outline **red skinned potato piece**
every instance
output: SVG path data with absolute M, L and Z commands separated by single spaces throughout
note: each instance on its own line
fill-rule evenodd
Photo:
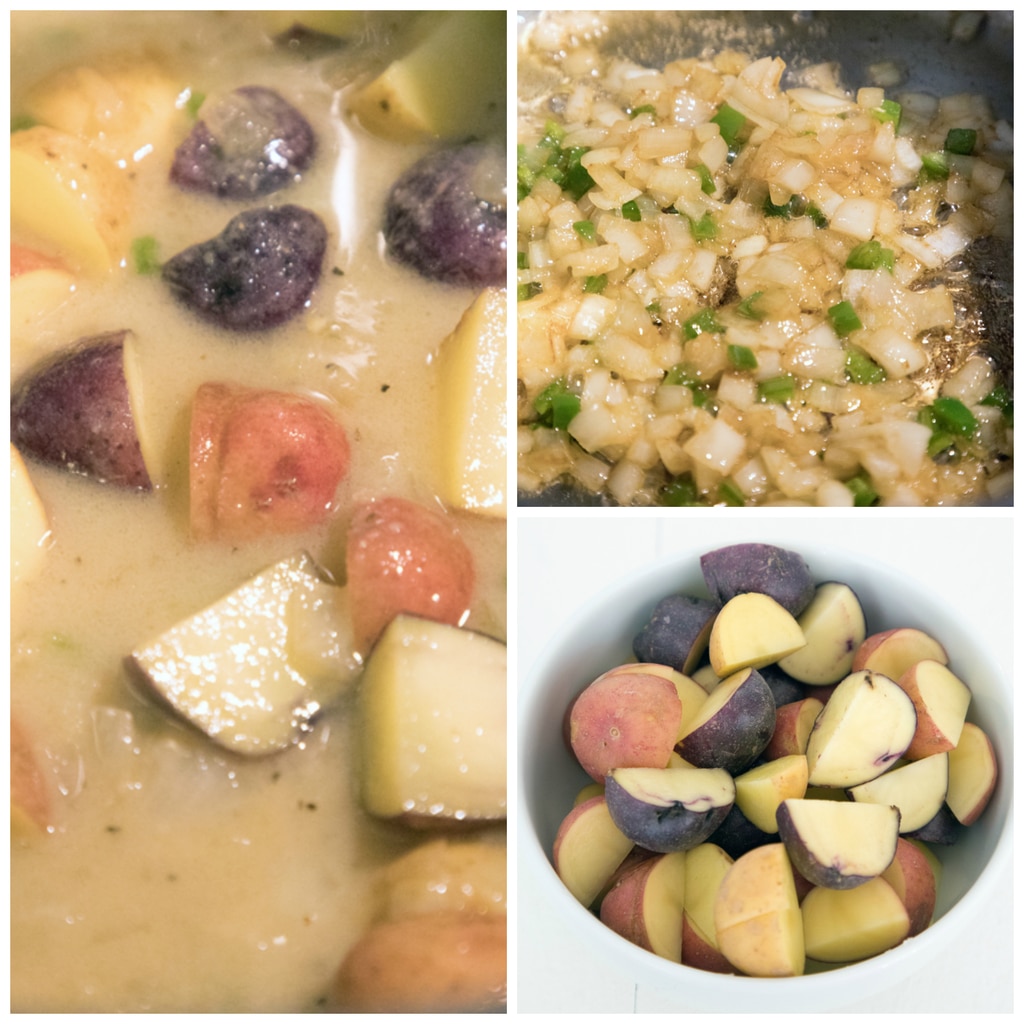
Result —
M 345 430 L 326 407 L 307 397 L 288 392 L 211 381 L 200 386 L 193 401 L 190 443 L 190 526 L 195 539 L 243 541 L 267 534 L 299 532 L 323 524 L 336 510 L 336 491 L 349 470 L 349 446 Z
M 763 755 L 767 761 L 794 754 L 805 754 L 808 739 L 818 716 L 824 706 L 823 702 L 813 697 L 806 697 L 800 700 L 777 707 L 775 717 L 775 729 Z
M 12 242 L 10 246 L 10 274 L 12 278 L 35 270 L 46 269 L 63 269 L 63 266 L 59 260 L 22 245 Z
M 596 781 L 602 781 L 615 768 L 635 767 L 664 768 L 668 765 L 678 734 L 682 713 L 682 704 L 675 686 L 670 679 L 650 673 L 618 672 L 604 674 L 588 686 L 575 701 L 570 716 L 570 741 L 572 749 L 581 766 Z
M 815 581 L 801 554 L 772 545 L 759 543 L 741 543 L 714 550 L 703 555 L 700 560 L 703 575 L 711 596 L 723 605 L 736 596 L 745 593 L 761 593 L 770 596 L 794 616 L 798 616 L 812 600 L 815 590 Z
M 668 853 L 644 860 L 620 877 L 601 901 L 599 917 L 605 925 L 634 944 L 674 963 L 681 963 L 685 882 L 685 855 L 681 853 Z
M 12 717 L 10 724 L 11 762 L 11 835 L 26 835 L 45 830 L 49 826 L 50 812 L 50 797 L 28 733 L 17 719 Z
M 717 973 L 736 973 L 718 947 L 714 918 L 714 905 L 720 885 L 733 862 L 733 858 L 718 845 L 705 843 L 685 852 L 684 915 L 682 937 L 682 962 L 689 966 Z
M 607 887 L 635 846 L 616 826 L 608 810 L 605 797 L 600 794 L 574 807 L 561 822 L 553 842 L 552 861 L 556 872 L 571 894 L 585 907 L 591 907 Z
M 880 876 L 891 885 L 905 906 L 910 920 L 910 937 L 919 934 L 928 927 L 934 914 L 937 892 L 937 880 L 933 869 L 927 857 L 917 845 L 900 836 L 894 859 L 888 868 Z
M 461 626 L 468 617 L 475 586 L 475 568 L 472 554 L 451 520 L 443 513 L 403 498 L 386 496 L 356 506 L 350 527 L 346 555 L 347 584 L 352 596 L 352 612 L 357 648 L 366 651 L 395 616 L 402 613 Z
M 987 734 L 978 726 L 973 723 L 965 723 L 956 748 L 949 752 L 949 786 L 945 802 L 956 818 L 962 825 L 971 825 L 979 818 L 989 801 L 997 783 L 999 771 L 994 748 Z
M 11 398 L 11 440 L 25 456 L 105 484 L 142 491 L 153 489 L 143 458 L 131 404 L 124 364 L 124 345 L 128 331 L 116 331 L 83 339 L 31 371 L 15 385 Z
M 914 664 L 897 679 L 898 685 L 907 692 L 914 704 L 917 715 L 917 728 L 912 742 L 906 753 L 907 757 L 914 760 L 954 749 L 959 741 L 971 699 L 971 693 L 967 686 L 941 662 L 925 659 Z
M 867 669 L 882 674 L 895 681 L 913 665 L 922 660 L 929 659 L 944 664 L 948 664 L 948 655 L 941 643 L 920 629 L 909 627 L 898 627 L 867 636 L 857 649 L 851 671 L 855 672 Z
M 682 705 L 682 713 L 680 723 L 679 738 L 683 734 L 689 722 L 694 718 L 707 696 L 707 691 L 690 677 L 666 665 L 654 663 L 641 662 L 643 663 L 629 663 L 610 670 L 604 675 L 612 675 L 636 672 L 662 676 L 672 682 L 676 689 Z
M 330 1009 L 334 1012 L 359 1013 L 443 1013 L 504 1011 L 506 1000 L 507 927 L 505 916 L 439 911 L 375 923 L 348 953 L 333 982 Z

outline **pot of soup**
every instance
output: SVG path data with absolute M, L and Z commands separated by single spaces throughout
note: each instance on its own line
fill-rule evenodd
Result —
M 547 12 L 520 18 L 517 299 L 519 503 L 645 506 L 920 506 L 1012 503 L 1012 13 L 808 12 Z
M 15 12 L 12 19 L 11 252 L 11 705 L 12 727 L 11 996 L 15 1012 L 254 1012 L 503 1010 L 505 1003 L 505 382 L 504 12 Z

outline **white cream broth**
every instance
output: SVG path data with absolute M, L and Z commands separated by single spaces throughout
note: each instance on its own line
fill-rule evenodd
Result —
M 272 52 L 251 14 L 33 15 L 17 12 L 12 17 L 12 111 L 29 87 L 57 67 L 86 63 L 101 52 L 153 52 L 187 84 L 208 91 L 260 83 L 278 88 L 301 108 L 319 135 L 315 167 L 298 185 L 249 205 L 181 193 L 167 181 L 170 151 L 139 163 L 129 236 L 154 235 L 162 260 L 215 234 L 244 206 L 292 202 L 320 212 L 331 230 L 327 268 L 306 315 L 261 337 L 241 337 L 203 326 L 170 296 L 162 281 L 120 267 L 99 281 L 79 277 L 74 294 L 57 307 L 12 324 L 12 379 L 42 356 L 93 334 L 128 328 L 139 350 L 145 408 L 136 411 L 153 453 L 154 493 L 125 493 L 30 462 L 30 474 L 48 513 L 53 539 L 40 575 L 12 590 L 11 712 L 32 739 L 53 803 L 50 832 L 11 842 L 11 992 L 14 1011 L 220 1011 L 281 1012 L 318 1010 L 340 961 L 369 922 L 372 871 L 423 839 L 423 834 L 364 816 L 355 797 L 356 749 L 350 726 L 351 694 L 322 715 L 304 743 L 279 755 L 251 760 L 229 755 L 146 699 L 130 682 L 123 663 L 129 650 L 211 603 L 272 562 L 304 549 L 341 582 L 348 506 L 385 493 L 436 504 L 438 421 L 432 359 L 474 297 L 474 291 L 430 283 L 385 259 L 377 236 L 385 194 L 397 175 L 425 150 L 376 140 L 357 125 L 331 115 L 344 97 L 345 82 L 386 59 L 388 33 L 378 25 L 371 34 L 380 47 L 306 62 Z M 187 415 L 196 386 L 211 379 L 322 394 L 335 402 L 353 451 L 339 516 L 322 530 L 234 546 L 188 540 Z M 474 553 L 478 591 L 468 627 L 505 636 L 505 521 L 460 515 L 454 519 Z

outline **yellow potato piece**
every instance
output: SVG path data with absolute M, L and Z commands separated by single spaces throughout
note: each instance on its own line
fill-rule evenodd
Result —
M 505 843 L 486 839 L 458 839 L 445 837 L 435 839 L 416 847 L 388 865 L 380 874 L 381 916 L 394 921 L 404 916 L 444 911 L 506 914 L 507 874 L 507 857 Z
M 88 272 L 108 271 L 123 249 L 130 195 L 127 179 L 112 160 L 80 139 L 44 126 L 36 126 L 11 135 L 10 173 L 11 177 L 11 222 L 13 234 L 43 243 L 42 248 L 55 253 L 74 266 Z
M 65 70 L 49 78 L 29 95 L 26 107 L 27 113 L 40 123 L 83 140 L 122 166 L 129 166 L 170 147 L 172 124 L 180 115 L 178 108 L 179 86 L 159 68 L 150 62 L 129 58 L 127 62 L 99 68 L 82 66 Z
M 487 635 L 412 616 L 399 615 L 390 623 L 374 647 L 361 681 L 361 737 L 364 754 L 361 783 L 363 802 L 369 812 L 380 817 L 410 817 L 440 821 L 504 820 L 506 812 L 506 647 Z
M 456 11 L 439 16 L 423 39 L 406 55 L 392 62 L 383 73 L 356 92 L 350 100 L 350 108 L 367 129 L 378 135 L 401 142 L 465 138 L 486 134 L 500 123 L 505 110 L 506 19 L 504 11 Z
M 800 976 L 804 971 L 804 945 L 803 924 L 790 862 L 782 843 L 771 843 L 747 852 L 733 863 L 723 877 L 715 899 L 714 918 L 718 948 L 734 967 L 746 974 L 758 977 Z
M 504 289 L 491 288 L 483 291 L 465 313 L 456 329 L 443 343 L 439 357 L 441 407 L 442 455 L 441 488 L 446 503 L 453 507 L 490 516 L 505 517 L 507 513 L 507 403 L 506 293 Z
M 891 885 L 882 878 L 874 878 L 854 889 L 838 890 L 817 887 L 807 894 L 802 904 L 806 952 L 808 957 L 822 962 L 839 963 L 855 962 L 876 955 L 897 945 L 908 935 L 910 924 L 907 910 Z
M 39 572 L 45 559 L 47 543 L 50 533 L 50 525 L 44 505 L 35 488 L 23 459 L 12 443 L 10 449 L 11 476 L 10 487 L 11 534 L 11 583 L 16 584 L 30 579 Z

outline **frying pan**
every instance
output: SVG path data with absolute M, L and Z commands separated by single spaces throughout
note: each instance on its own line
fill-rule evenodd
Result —
M 988 97 L 996 116 L 1013 123 L 1013 12 L 896 12 L 872 11 L 766 12 L 618 12 L 609 16 L 610 29 L 598 44 L 607 53 L 657 68 L 673 60 L 707 55 L 727 47 L 756 56 L 780 56 L 788 65 L 781 87 L 791 87 L 800 71 L 816 63 L 838 64 L 841 82 L 853 88 L 869 82 L 869 65 L 892 60 L 902 72 L 900 89 L 942 96 L 973 92 Z M 964 256 L 973 278 L 987 337 L 986 351 L 1008 386 L 1012 388 L 1013 361 L 1012 242 L 1008 239 L 985 238 L 973 243 Z M 519 492 L 520 506 L 574 506 L 615 504 L 611 499 L 560 483 L 536 493 Z M 537 18 L 536 11 L 519 15 L 520 32 Z M 998 503 L 1012 505 L 1012 496 Z

